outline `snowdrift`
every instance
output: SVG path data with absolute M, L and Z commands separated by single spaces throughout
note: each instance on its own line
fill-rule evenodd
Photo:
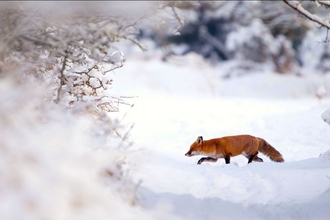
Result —
M 149 209 L 160 209 L 184 219 L 327 219 L 330 214 L 329 178 L 330 174 L 329 145 L 329 127 L 321 120 L 321 114 L 330 104 L 328 97 L 320 101 L 315 96 L 318 86 L 322 84 L 329 89 L 325 76 L 315 75 L 298 76 L 294 75 L 278 75 L 266 70 L 248 75 L 225 80 L 222 77 L 228 66 L 220 64 L 212 68 L 204 63 L 197 56 L 191 55 L 182 60 L 165 63 L 155 60 L 146 61 L 135 58 L 128 61 L 124 69 L 117 72 L 114 78 L 114 93 L 139 96 L 132 100 L 134 107 L 125 109 L 116 115 L 126 123 L 134 126 L 130 138 L 134 142 L 132 154 L 128 157 L 132 164 L 132 175 L 136 181 L 142 181 L 138 192 L 140 201 Z M 247 164 L 246 158 L 242 156 L 232 157 L 230 165 L 225 165 L 225 161 L 220 159 L 215 163 L 197 165 L 198 156 L 189 158 L 184 156 L 191 143 L 201 134 L 205 139 L 236 134 L 248 134 L 263 137 L 284 155 L 285 162 L 281 164 L 271 162 L 265 155 L 259 154 L 266 162 Z M 134 77 L 134 81 L 128 80 Z

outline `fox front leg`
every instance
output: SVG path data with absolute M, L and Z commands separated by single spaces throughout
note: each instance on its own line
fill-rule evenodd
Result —
M 200 159 L 197 164 L 199 164 L 199 165 L 205 161 L 208 162 L 215 162 L 219 159 L 208 157 L 204 157 Z
M 231 163 L 230 162 L 230 154 L 229 154 L 224 157 L 226 165 L 227 164 Z

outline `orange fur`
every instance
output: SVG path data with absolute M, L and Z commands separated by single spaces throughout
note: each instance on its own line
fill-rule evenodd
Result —
M 230 163 L 230 157 L 236 156 L 242 154 L 248 159 L 248 163 L 253 162 L 251 161 L 263 162 L 263 160 L 257 156 L 259 151 L 267 156 L 273 161 L 278 162 L 282 162 L 284 161 L 281 154 L 267 142 L 263 139 L 249 135 L 238 135 L 234 136 L 229 136 L 207 140 L 203 141 L 202 136 L 198 137 L 196 141 L 190 146 L 190 150 L 184 155 L 190 157 L 190 156 L 201 155 L 208 156 L 202 158 L 198 161 L 198 165 L 205 161 L 212 162 L 216 162 L 220 158 L 224 158 L 227 164 Z

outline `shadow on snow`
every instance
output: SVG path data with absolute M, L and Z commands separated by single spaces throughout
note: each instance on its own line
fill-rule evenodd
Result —
M 206 198 L 200 199 L 188 194 L 156 193 L 146 188 L 142 187 L 138 191 L 139 195 L 140 201 L 146 208 L 154 209 L 165 207 L 175 215 L 183 219 L 205 219 L 209 220 L 218 219 L 274 219 L 328 219 L 330 215 L 330 187 L 318 197 L 306 203 L 292 203 L 260 204 L 252 204 L 247 202 L 246 205 L 232 202 L 217 198 Z

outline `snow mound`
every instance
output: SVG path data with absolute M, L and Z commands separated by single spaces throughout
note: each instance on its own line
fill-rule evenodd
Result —
M 321 117 L 323 121 L 330 125 L 330 109 L 328 109 L 322 113 Z

